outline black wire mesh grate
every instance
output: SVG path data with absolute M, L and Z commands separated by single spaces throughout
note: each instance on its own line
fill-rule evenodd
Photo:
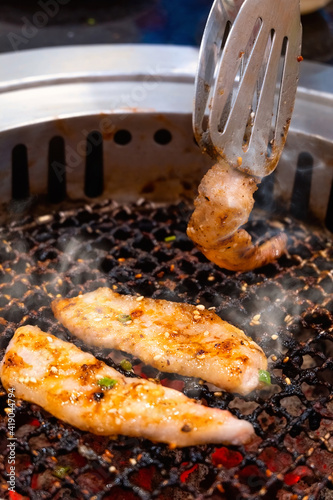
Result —
M 207 261 L 192 245 L 185 233 L 189 210 L 186 205 L 159 207 L 144 204 L 120 206 L 109 201 L 98 205 L 14 223 L 2 231 L 0 247 L 1 268 L 0 303 L 1 356 L 16 328 L 25 324 L 33 324 L 87 350 L 88 348 L 71 336 L 52 316 L 50 301 L 57 296 L 72 296 L 108 285 L 120 292 L 201 304 L 214 308 L 221 317 L 242 329 L 262 346 L 270 361 L 273 385 L 265 390 L 246 397 L 211 391 L 202 381 L 160 372 L 123 353 L 89 348 L 90 352 L 123 373 L 118 361 L 129 358 L 134 366 L 133 376 L 144 376 L 181 390 L 187 395 L 211 406 L 229 410 L 236 415 L 253 423 L 257 435 L 256 441 L 245 447 L 203 446 L 172 450 L 168 446 L 137 439 L 121 437 L 115 440 L 84 433 L 54 418 L 35 405 L 19 402 L 16 411 L 16 491 L 24 497 L 34 499 L 96 499 L 128 500 L 157 498 L 192 499 L 326 499 L 332 498 L 333 447 L 333 308 L 332 243 L 325 234 L 308 228 L 287 218 L 270 222 L 254 220 L 248 225 L 257 240 L 284 227 L 289 237 L 289 253 L 277 263 L 253 272 L 238 274 L 221 270 Z M 6 409 L 7 399 L 4 390 L 1 396 L 0 457 L 2 496 L 7 497 Z

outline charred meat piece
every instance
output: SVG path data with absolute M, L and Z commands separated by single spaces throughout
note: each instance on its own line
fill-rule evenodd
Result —
M 250 339 L 240 330 L 223 320 L 213 312 L 199 306 L 118 294 L 107 288 L 101 288 L 95 291 L 69 299 L 58 299 L 52 302 L 52 309 L 57 319 L 73 334 L 88 344 L 101 347 L 118 349 L 129 353 L 141 359 L 144 363 L 149 364 L 162 371 L 176 373 L 187 376 L 199 377 L 224 390 L 246 394 L 259 386 L 259 370 L 267 370 L 267 360 L 261 348 Z
M 279 258 L 285 252 L 287 240 L 286 235 L 282 233 L 269 239 L 260 245 L 254 245 L 248 232 L 239 227 L 247 222 L 254 204 L 253 195 L 261 179 L 242 173 L 222 162 L 212 167 L 203 178 L 198 188 L 199 194 L 195 202 L 195 209 L 189 222 L 187 230 L 188 235 L 207 258 L 219 266 L 228 270 L 245 272 L 268 264 Z
M 186 446 L 207 443 L 228 443 L 236 445 L 249 441 L 254 433 L 252 425 L 245 421 L 238 420 L 227 411 L 209 408 L 196 403 L 178 391 L 141 379 L 127 378 L 92 355 L 82 351 L 72 344 L 61 340 L 32 326 L 25 326 L 18 329 L 8 347 L 1 365 L 1 381 L 6 390 L 14 388 L 16 396 L 39 405 L 55 416 L 83 430 L 100 435 L 125 435 L 146 438 L 179 446 Z

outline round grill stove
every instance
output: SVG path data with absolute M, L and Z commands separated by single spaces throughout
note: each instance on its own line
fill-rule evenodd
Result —
M 115 439 L 94 436 L 67 425 L 33 405 L 18 401 L 16 411 L 16 494 L 8 493 L 7 395 L 1 391 L 1 498 L 125 500 L 147 499 L 239 499 L 332 500 L 333 444 L 333 278 L 332 271 L 333 189 L 333 68 L 303 62 L 297 101 L 285 150 L 275 173 L 264 180 L 257 194 L 256 208 L 247 227 L 257 240 L 284 229 L 288 236 L 288 253 L 274 264 L 244 274 L 225 271 L 208 262 L 187 237 L 185 231 L 198 183 L 210 164 L 193 141 L 191 122 L 194 77 L 198 55 L 196 49 L 156 46 L 108 46 L 104 45 L 30 51 L 0 56 L 2 79 L 0 86 L 0 191 L 3 204 L 0 249 L 1 266 L 0 303 L 1 357 L 16 328 L 30 323 L 88 350 L 55 321 L 49 306 L 53 297 L 72 296 L 107 285 L 121 293 L 136 294 L 215 307 L 219 315 L 242 329 L 262 346 L 268 358 L 273 385 L 246 397 L 213 391 L 201 380 L 161 373 L 123 353 L 89 348 L 90 352 L 124 374 L 119 361 L 129 358 L 134 368 L 132 376 L 144 376 L 180 390 L 210 406 L 225 409 L 255 425 L 256 439 L 247 447 L 203 446 L 172 450 L 168 446 L 121 436 Z

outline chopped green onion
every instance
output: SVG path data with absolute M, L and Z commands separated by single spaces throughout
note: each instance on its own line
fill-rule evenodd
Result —
M 271 383 L 271 377 L 269 372 L 264 370 L 259 370 L 259 381 L 267 385 L 270 385 Z
M 170 235 L 172 236 L 165 237 L 164 240 L 166 242 L 171 242 L 176 240 L 176 236 L 174 235 Z
M 120 367 L 125 370 L 128 371 L 132 370 L 132 365 L 129 360 L 123 359 L 120 363 Z
M 117 320 L 122 323 L 127 323 L 128 321 L 132 321 L 132 319 L 131 315 L 125 314 L 120 314 L 119 316 L 118 314 Z
M 97 381 L 99 382 L 97 382 L 99 386 L 105 388 L 109 389 L 114 387 L 117 383 L 117 380 L 109 378 L 110 377 L 104 377 L 101 379 Z
M 53 471 L 53 475 L 60 479 L 63 479 L 66 475 L 70 474 L 72 470 L 70 466 L 62 466 L 58 465 Z

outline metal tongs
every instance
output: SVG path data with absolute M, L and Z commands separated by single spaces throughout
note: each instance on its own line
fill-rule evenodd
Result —
M 216 161 L 223 159 L 230 165 L 246 173 L 260 178 L 272 172 L 277 164 L 285 143 L 294 105 L 299 74 L 302 30 L 300 20 L 300 0 L 215 0 L 208 19 L 201 44 L 196 82 L 193 126 L 196 139 L 202 150 L 206 152 Z

